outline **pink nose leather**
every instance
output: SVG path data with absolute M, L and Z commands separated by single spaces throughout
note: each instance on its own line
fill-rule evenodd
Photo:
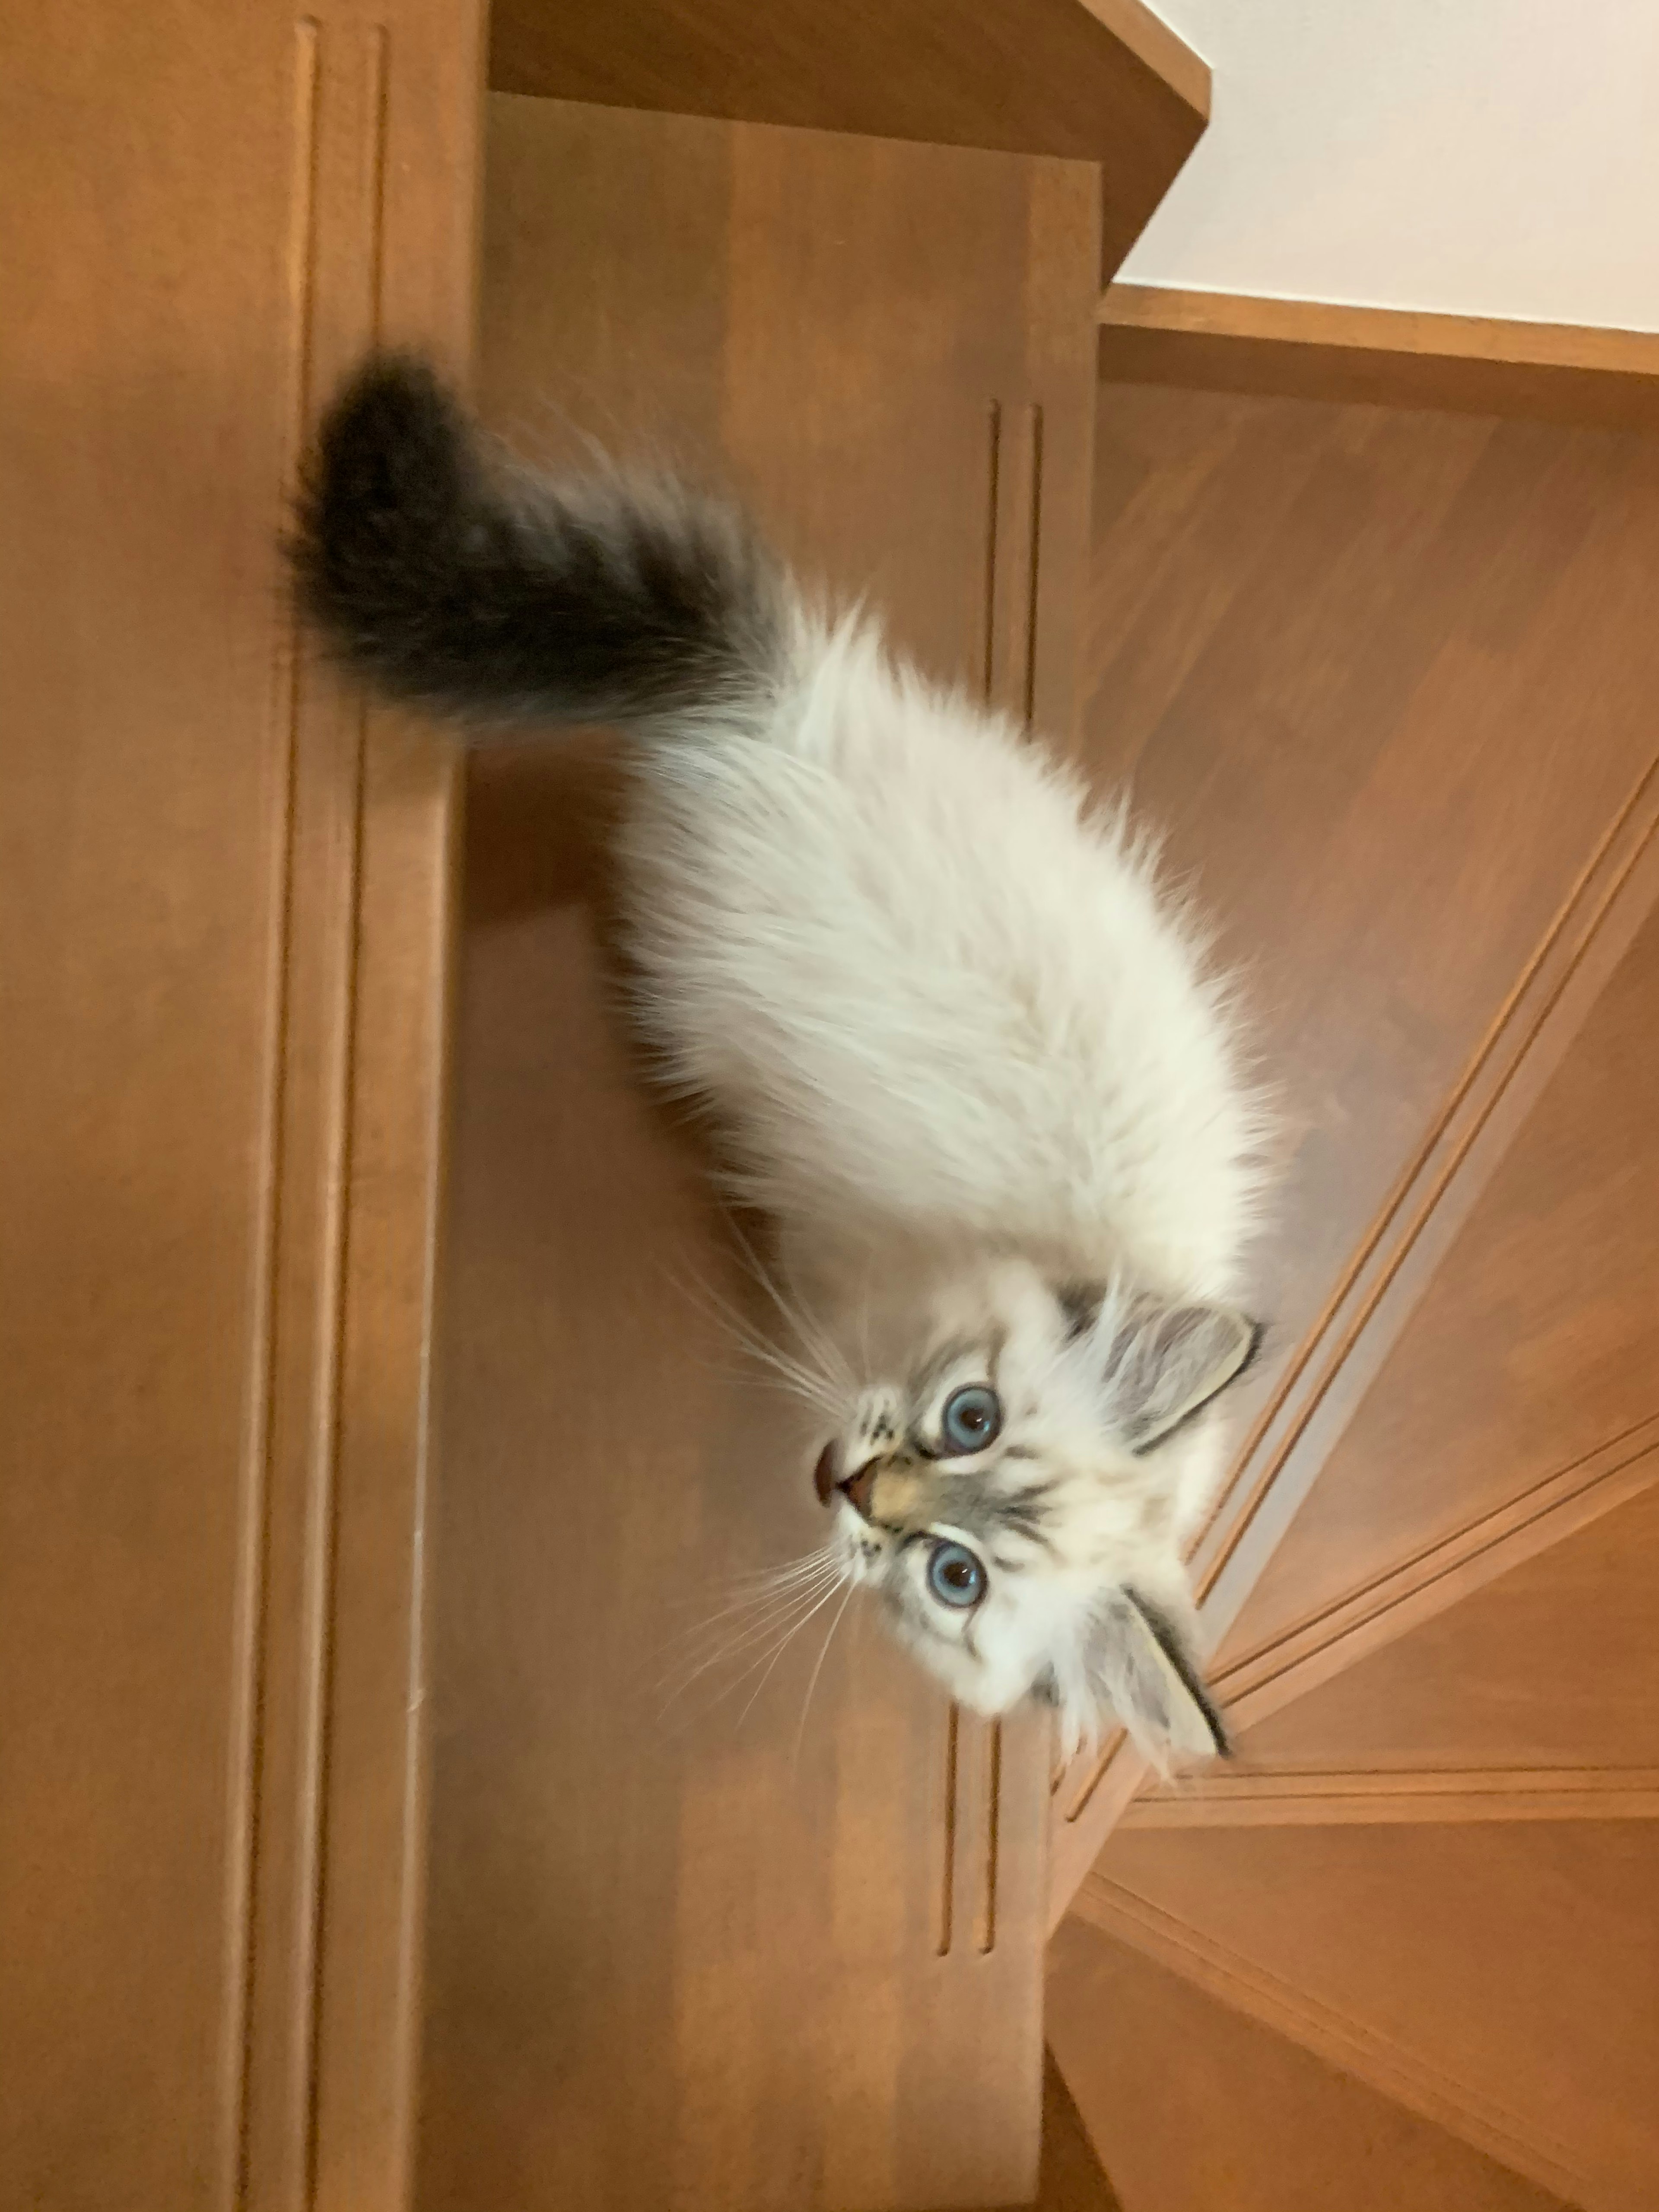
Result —
M 877 1473 L 877 1462 L 872 1461 L 853 1475 L 836 1486 L 862 1518 L 869 1520 L 871 1516 L 871 1500 Z

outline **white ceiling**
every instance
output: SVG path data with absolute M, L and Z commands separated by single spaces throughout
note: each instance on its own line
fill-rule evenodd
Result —
M 1215 90 L 1212 125 L 1120 273 L 1127 281 L 1182 288 L 1659 331 L 1659 0 L 1152 0 L 1159 13 L 1212 64 Z

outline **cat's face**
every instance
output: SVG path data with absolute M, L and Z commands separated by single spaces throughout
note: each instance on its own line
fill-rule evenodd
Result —
M 1226 1748 L 1222 1728 L 1200 1685 L 1179 1547 L 1184 1514 L 1214 1443 L 1195 1416 L 1247 1364 L 1258 1335 L 1254 1325 L 1228 1308 L 1164 1305 L 1108 1289 L 1052 1285 L 1024 1262 L 995 1261 L 930 1290 L 897 1313 L 876 1307 L 860 1316 L 863 1377 L 814 1474 L 850 1577 L 873 1590 L 896 1632 L 964 1705 L 995 1715 L 1031 1695 L 1058 1708 L 1068 1752 L 1120 1720 L 1160 1763 Z

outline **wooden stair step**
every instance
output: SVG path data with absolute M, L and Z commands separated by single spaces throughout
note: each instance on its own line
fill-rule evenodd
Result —
M 710 1197 L 704 1147 L 647 1093 L 616 1020 L 605 933 L 603 833 L 615 766 L 605 741 L 480 753 L 468 792 L 440 1402 L 442 1468 L 434 1540 L 433 1790 L 421 2203 L 852 2212 L 1028 2202 L 1037 2178 L 1048 1730 L 1033 1715 L 996 1726 L 961 1717 L 860 1609 L 825 1606 L 774 1666 L 765 1632 L 714 1659 L 732 1576 L 781 1564 L 823 1541 L 810 1431 L 730 1339 L 720 1308 L 765 1325 L 743 1257 Z M 1091 168 L 495 95 L 489 121 L 480 390 L 491 423 L 544 455 L 579 428 L 733 479 L 804 567 L 873 597 L 927 665 L 968 675 L 1066 733 L 1087 530 L 1097 207 Z

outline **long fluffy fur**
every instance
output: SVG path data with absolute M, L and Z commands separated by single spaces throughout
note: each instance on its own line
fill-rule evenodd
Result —
M 419 358 L 392 354 L 372 360 L 333 404 L 303 483 L 292 554 L 302 606 L 349 664 L 388 692 L 472 720 L 630 720 L 692 711 L 739 711 L 763 696 L 785 650 L 787 601 L 781 574 L 738 513 L 666 482 L 603 475 L 556 488 L 482 443 L 448 390 Z
M 1252 1195 L 1255 1114 L 1237 1078 L 1225 1006 L 1189 928 L 1158 893 L 1149 854 L 1119 816 L 1092 817 L 1081 784 L 1006 722 L 895 664 L 870 624 L 817 619 L 736 514 L 679 489 L 607 474 L 550 483 L 490 451 L 423 365 L 398 356 L 370 363 L 331 414 L 307 481 L 293 555 L 304 606 L 343 659 L 383 688 L 468 720 L 611 720 L 635 728 L 636 773 L 622 843 L 624 896 L 646 991 L 642 1012 L 671 1077 L 714 1103 L 744 1189 L 778 1217 L 799 1293 L 834 1335 L 874 1279 L 914 1281 L 918 1330 L 979 1280 L 972 1324 L 989 1344 L 1009 1334 L 1000 1261 L 1014 1255 L 1045 1283 L 1112 1282 L 1175 1306 L 1230 1297 Z M 1114 1558 L 1179 1611 L 1178 1540 L 1214 1480 L 1214 1452 L 1188 1442 L 1146 1457 L 1104 1447 L 1091 1475 L 1084 1413 L 1066 1430 L 1067 1497 L 1109 1493 L 1109 1510 L 1085 1512 L 1087 1574 L 1110 1584 Z M 1049 1320 L 1027 1320 L 1038 1370 L 1069 1358 L 1063 1293 Z M 1031 1687 L 1035 1630 L 1027 1620 L 1018 1650 Z M 1073 1591 L 1073 1616 L 1112 1620 Z

